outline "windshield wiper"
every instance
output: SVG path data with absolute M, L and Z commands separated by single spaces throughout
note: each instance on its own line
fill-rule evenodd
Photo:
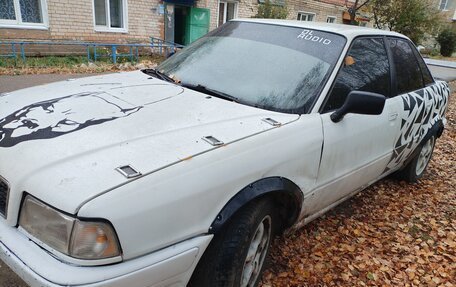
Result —
M 213 96 L 231 101 L 235 102 L 239 102 L 237 98 L 225 93 L 215 90 L 206 87 L 206 86 L 198 84 L 181 83 L 180 81 L 175 79 L 156 69 L 143 69 L 142 72 L 146 74 L 151 75 L 157 78 L 180 85 L 187 88 Z
M 230 95 L 207 87 L 203 85 L 197 84 L 197 85 L 185 83 L 181 83 L 181 86 L 200 92 L 213 96 L 227 100 L 235 102 L 239 102 L 237 98 Z
M 156 69 L 143 69 L 142 72 L 148 75 L 151 75 L 155 77 L 169 82 L 176 83 L 176 80 L 162 72 Z

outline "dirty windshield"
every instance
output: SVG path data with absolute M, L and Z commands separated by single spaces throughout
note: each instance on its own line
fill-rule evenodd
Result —
M 213 95 L 219 94 L 244 104 L 275 111 L 290 113 L 308 113 L 319 94 L 342 51 L 346 41 L 344 37 L 337 35 L 316 30 L 265 24 L 242 22 L 230 22 L 205 36 L 162 63 L 156 69 L 164 74 L 180 80 L 182 84 L 191 87 L 198 87 L 201 92 L 211 90 Z

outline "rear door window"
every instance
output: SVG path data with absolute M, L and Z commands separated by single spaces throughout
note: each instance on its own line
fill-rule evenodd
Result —
M 398 94 L 402 94 L 410 92 L 421 89 L 424 87 L 423 77 L 420 66 L 410 44 L 406 40 L 397 38 L 388 38 L 389 45 L 393 56 L 393 60 L 396 72 L 396 80 L 397 84 Z
M 416 48 L 412 47 L 412 49 L 416 57 L 420 67 L 422 74 L 425 87 L 426 86 L 428 86 L 434 83 L 434 80 L 430 72 L 428 67 L 424 61 L 422 57 Z
M 351 91 L 364 91 L 378 93 L 388 97 L 390 94 L 390 70 L 388 58 L 383 38 L 362 37 L 355 40 L 345 58 L 343 66 L 340 70 L 325 106 L 322 112 L 333 110 L 342 106 L 346 98 Z

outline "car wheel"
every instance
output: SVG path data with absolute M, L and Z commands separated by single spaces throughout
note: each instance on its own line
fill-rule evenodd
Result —
M 403 170 L 399 172 L 399 177 L 409 182 L 415 182 L 422 177 L 429 163 L 432 156 L 433 151 L 435 144 L 435 136 L 431 136 L 421 147 L 420 151 L 415 157 Z
M 266 199 L 262 199 L 251 203 L 242 209 L 231 219 L 226 227 L 219 233 L 217 233 L 199 263 L 192 277 L 188 286 L 209 287 L 252 287 L 257 286 L 262 274 L 269 251 L 270 244 L 277 228 L 280 224 L 278 215 L 271 201 Z

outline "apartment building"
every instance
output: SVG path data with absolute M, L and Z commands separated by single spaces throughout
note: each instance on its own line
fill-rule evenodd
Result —
M 456 21 L 456 1 L 454 0 L 438 0 L 438 8 L 440 11 L 445 20 L 452 23 Z
M 0 0 L 0 41 L 11 40 L 54 40 L 59 41 L 64 40 L 77 41 L 129 43 L 148 43 L 151 36 L 182 44 L 188 44 L 213 29 L 234 18 L 250 18 L 257 14 L 259 4 L 266 0 L 111 0 Z M 347 7 L 351 6 L 354 0 L 272 0 L 275 5 L 285 5 L 289 10 L 288 18 L 303 21 L 320 21 L 334 23 L 346 23 L 349 18 Z M 358 14 L 357 21 L 368 23 L 369 18 Z

